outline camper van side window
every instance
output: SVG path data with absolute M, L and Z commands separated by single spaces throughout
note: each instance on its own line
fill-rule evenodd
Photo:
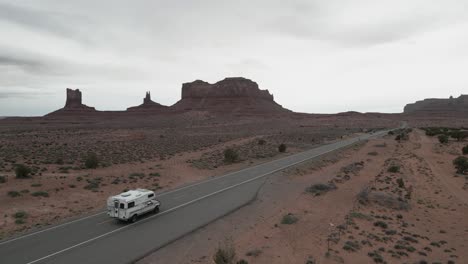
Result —
M 124 209 L 125 204 L 124 203 L 120 203 L 120 209 Z
M 154 197 L 154 193 L 150 194 L 149 193 L 148 198 Z
M 131 208 L 135 206 L 135 202 L 132 202 L 128 203 L 128 208 Z

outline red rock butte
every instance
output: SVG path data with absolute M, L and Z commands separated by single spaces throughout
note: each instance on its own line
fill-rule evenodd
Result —
M 451 97 L 447 99 L 425 99 L 411 104 L 407 104 L 404 108 L 404 113 L 414 115 L 439 115 L 437 116 L 446 115 L 450 116 L 455 115 L 468 115 L 468 95 L 461 95 L 457 98 Z
M 184 83 L 182 87 L 182 99 L 170 108 L 179 111 L 183 111 L 196 110 L 223 113 L 269 114 L 285 112 L 291 112 L 275 102 L 272 94 L 267 90 L 260 90 L 257 83 L 245 78 L 238 77 L 236 78 L 227 78 L 214 84 L 212 84 L 199 80 L 189 83 Z
M 138 106 L 132 107 L 127 108 L 127 111 L 140 112 L 149 112 L 160 111 L 164 111 L 168 109 L 168 107 L 155 102 L 151 100 L 151 95 L 149 91 L 147 92 L 142 104 Z
M 66 90 L 66 102 L 64 107 L 53 112 L 48 114 L 49 115 L 68 115 L 85 114 L 93 113 L 97 112 L 94 107 L 90 107 L 83 104 L 82 101 L 82 94 L 80 90 L 78 89 L 75 90 L 68 88 Z

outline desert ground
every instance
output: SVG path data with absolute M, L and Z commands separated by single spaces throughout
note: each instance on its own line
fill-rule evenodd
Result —
M 456 173 L 451 161 L 461 154 L 461 149 L 467 142 L 451 141 L 447 144 L 440 144 L 436 137 L 426 136 L 423 130 L 414 129 L 407 140 L 396 141 L 393 135 L 369 141 L 306 163 L 298 167 L 275 175 L 266 180 L 256 199 L 246 206 L 163 248 L 141 260 L 140 264 L 159 263 L 213 263 L 213 256 L 218 248 L 235 250 L 237 258 L 254 263 L 466 263 L 468 242 L 468 177 Z
M 0 206 L 0 239 L 5 239 L 102 211 L 107 197 L 132 188 L 147 188 L 160 192 L 309 149 L 325 143 L 385 128 L 395 128 L 404 123 L 414 128 L 407 139 L 395 140 L 395 134 L 372 140 L 325 156 L 269 177 L 250 204 L 141 259 L 139 263 L 213 263 L 213 255 L 218 248 L 228 246 L 235 250 L 237 258 L 253 263 L 366 263 L 377 262 L 398 263 L 419 261 L 461 263 L 466 260 L 468 201 L 466 176 L 456 174 L 452 162 L 466 142 L 451 139 L 445 144 L 440 144 L 436 137 L 430 137 L 417 127 L 455 124 L 459 127 L 468 127 L 466 119 L 451 119 L 405 118 L 395 115 L 347 113 L 335 115 L 281 115 L 272 117 L 221 115 L 193 111 L 175 115 L 122 117 L 68 119 L 64 118 L 6 118 L 0 124 L 0 198 L 3 202 Z M 225 149 L 233 149 L 239 156 L 234 162 L 226 162 L 224 155 Z M 25 177 L 16 177 L 16 168 L 21 164 L 31 169 Z M 99 160 L 96 168 L 86 166 L 86 159 L 91 153 Z M 279 144 L 287 145 L 286 153 L 278 151 Z
M 373 118 L 372 123 L 366 118 L 357 117 L 353 119 L 330 116 L 286 118 L 282 117 L 265 118 L 254 117 L 216 116 L 203 112 L 193 112 L 180 115 L 122 119 L 118 118 L 99 119 L 85 118 L 70 121 L 65 118 L 42 118 L 4 119 L 0 125 L 0 199 L 5 202 L 0 205 L 0 238 L 6 238 L 39 228 L 63 222 L 80 216 L 92 214 L 103 209 L 107 197 L 132 188 L 147 188 L 161 192 L 185 184 L 222 174 L 303 150 L 343 137 L 369 130 L 399 125 L 397 121 L 383 118 Z M 224 162 L 223 151 L 227 148 L 233 148 L 239 153 L 239 160 L 231 164 Z M 15 178 L 15 167 L 22 163 L 32 170 L 26 178 Z M 97 168 L 87 168 L 83 161 L 89 153 L 94 153 L 100 162 Z M 287 145 L 287 153 L 279 153 L 278 146 L 282 143 Z M 258 144 L 261 139 L 266 144 Z

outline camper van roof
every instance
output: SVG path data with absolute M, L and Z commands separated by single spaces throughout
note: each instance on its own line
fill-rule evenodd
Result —
M 124 192 L 118 195 L 114 196 L 114 199 L 124 200 L 126 201 L 130 201 L 147 194 L 153 193 L 154 192 L 146 189 L 137 189 L 135 190 L 130 190 L 126 192 Z

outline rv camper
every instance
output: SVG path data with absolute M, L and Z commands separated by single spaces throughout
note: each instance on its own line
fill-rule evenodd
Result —
M 108 213 L 109 217 L 115 218 L 126 221 L 135 222 L 138 217 L 149 212 L 153 212 L 155 213 L 159 212 L 160 205 L 159 201 L 155 199 L 155 194 L 153 191 L 144 189 L 138 189 L 125 192 L 118 195 L 109 197 L 107 201 Z

